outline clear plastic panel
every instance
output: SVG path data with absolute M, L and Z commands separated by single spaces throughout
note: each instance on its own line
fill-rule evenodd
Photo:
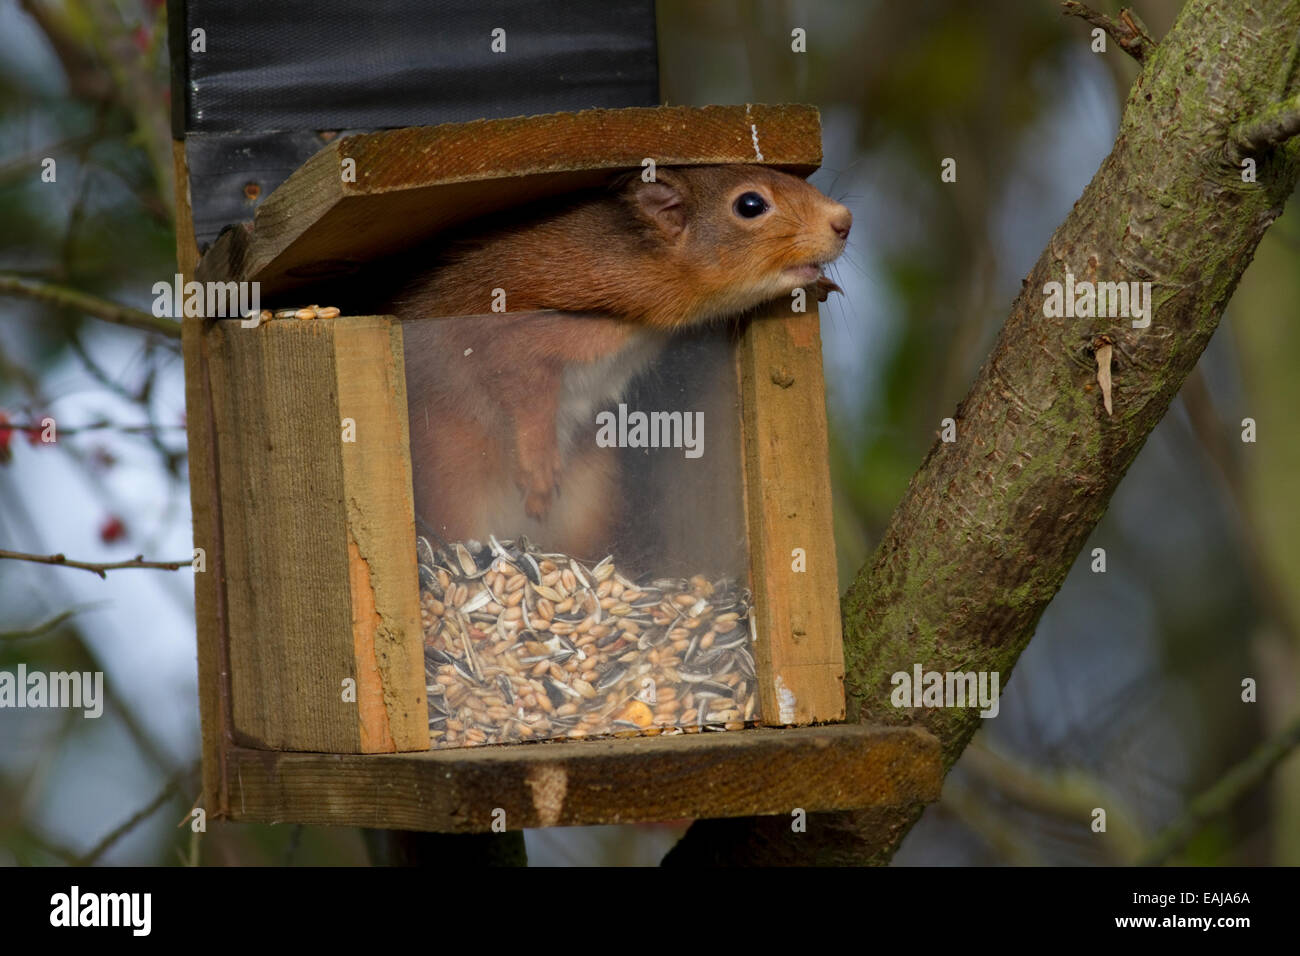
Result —
M 737 729 L 758 718 L 748 571 L 734 326 L 722 324 L 671 336 L 611 319 L 547 312 L 421 320 L 403 323 L 432 747 L 448 747 L 566 737 Z

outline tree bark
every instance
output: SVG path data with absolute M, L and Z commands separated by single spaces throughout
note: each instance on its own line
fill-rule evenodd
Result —
M 871 563 L 860 571 L 842 602 L 849 718 L 888 724 L 919 723 L 939 737 L 950 769 L 981 721 L 975 708 L 895 708 L 890 699 L 892 674 L 899 671 L 997 671 L 1004 683 L 1123 476 L 1205 348 L 1255 249 L 1300 179 L 1300 144 L 1290 139 L 1300 128 L 1300 0 L 1188 0 L 1168 37 L 1143 54 L 1143 68 L 1130 93 L 1114 147 L 1025 280 L 992 352 L 955 413 L 956 442 L 935 442 L 895 512 Z M 791 834 L 788 820 L 699 821 L 665 859 L 666 864 L 887 863 L 921 809 L 810 816 L 806 833 Z M 1150 327 L 1134 329 L 1131 318 L 1052 318 L 1044 314 L 1044 283 L 1063 282 L 1068 271 L 1079 281 L 1151 282 Z M 1098 383 L 1097 350 L 1112 345 L 1113 415 L 1106 413 Z M 1243 181 L 1243 160 L 1254 159 L 1256 182 Z

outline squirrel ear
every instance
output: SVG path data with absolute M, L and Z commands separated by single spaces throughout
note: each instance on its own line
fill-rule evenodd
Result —
M 670 174 L 665 176 L 665 170 L 659 170 L 656 182 L 643 182 L 638 179 L 633 183 L 633 198 L 635 204 L 643 216 L 670 237 L 675 238 L 685 229 L 687 220 L 687 197 L 678 180 Z

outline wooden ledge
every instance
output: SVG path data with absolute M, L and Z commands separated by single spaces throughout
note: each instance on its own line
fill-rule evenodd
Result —
M 445 832 L 489 832 L 496 808 L 504 809 L 508 829 L 661 821 L 688 818 L 788 814 L 797 807 L 810 812 L 927 803 L 939 797 L 943 774 L 938 740 L 921 729 L 852 725 L 782 729 L 757 729 L 705 734 L 513 745 L 385 755 L 340 755 L 228 749 L 229 817 L 236 821 L 330 825 Z
M 614 170 L 639 168 L 647 156 L 662 165 L 761 163 L 806 176 L 821 163 L 820 118 L 814 106 L 732 106 L 605 109 L 398 129 L 341 138 L 316 153 L 263 201 L 252 223 L 223 233 L 199 262 L 196 278 L 202 281 L 260 281 L 262 297 L 353 270 L 361 263 L 393 253 L 460 222 L 559 193 L 596 186 Z M 354 162 L 355 181 L 345 181 L 343 173 Z

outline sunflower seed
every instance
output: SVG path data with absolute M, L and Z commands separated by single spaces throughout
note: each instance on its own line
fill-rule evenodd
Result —
M 425 645 L 431 743 L 437 748 L 560 737 L 696 732 L 743 727 L 758 715 L 752 643 L 756 631 L 747 591 L 728 580 L 662 578 L 638 582 L 621 572 L 610 555 L 590 566 L 565 555 L 538 551 L 523 538 L 504 541 L 490 534 L 486 544 L 465 540 L 435 549 L 425 537 L 416 539 Z M 653 708 L 628 719 L 634 700 Z

